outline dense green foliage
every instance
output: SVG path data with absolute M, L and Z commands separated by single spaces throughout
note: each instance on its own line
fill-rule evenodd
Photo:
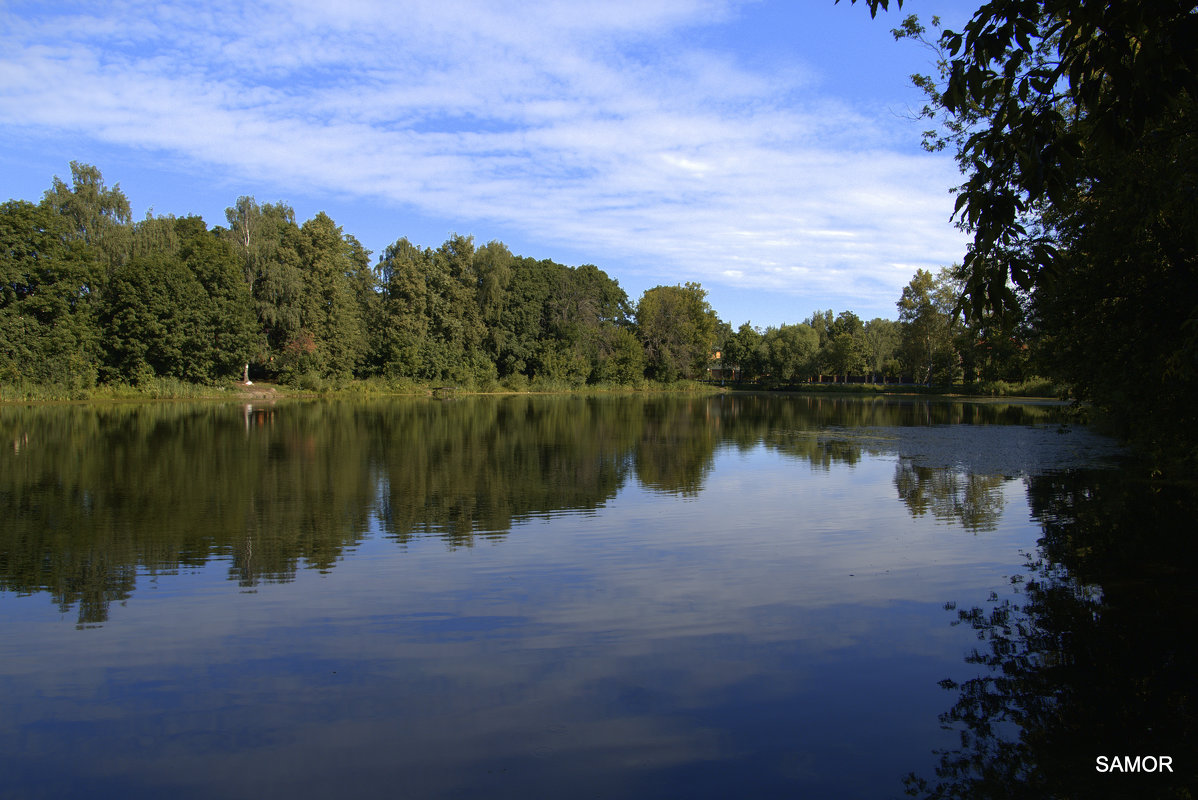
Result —
M 515 255 L 498 240 L 479 246 L 468 236 L 454 235 L 434 250 L 399 238 L 371 265 L 371 254 L 323 212 L 300 225 L 290 207 L 242 197 L 226 210 L 227 225 L 210 229 L 201 217 L 153 217 L 132 223 L 129 203 L 118 186 L 108 187 L 96 167 L 72 162 L 72 185 L 56 178 L 39 204 L 14 199 L 0 207 L 0 385 L 8 396 L 35 398 L 90 396 L 130 385 L 156 395 L 165 387 L 265 379 L 318 390 L 360 379 L 397 389 L 412 385 L 561 389 L 592 385 L 634 386 L 718 377 L 777 386 L 818 383 L 919 381 L 944 385 L 986 379 L 1023 380 L 1024 366 L 984 376 L 971 366 L 984 347 L 973 328 L 959 324 L 942 298 L 956 290 L 953 275 L 919 272 L 899 303 L 901 321 L 863 320 L 850 311 L 818 311 L 801 323 L 758 329 L 747 323 L 735 331 L 718 319 L 699 283 L 653 287 L 634 306 L 616 280 L 594 265 L 569 266 Z M 935 364 L 929 369 L 928 348 L 935 347 Z
M 944 375 L 955 367 L 956 359 L 952 338 L 953 317 L 951 312 L 956 298 L 951 283 L 944 280 L 937 282 L 928 271 L 920 270 L 903 291 L 898 303 L 900 320 L 905 324 L 901 345 L 904 360 L 915 369 L 919 382 L 931 384 L 935 379 L 942 383 Z
M 810 381 L 825 383 L 917 383 L 935 387 L 964 386 L 983 393 L 1012 395 L 1011 386 L 1036 386 L 1036 395 L 1053 395 L 1052 383 L 1035 378 L 1027 347 L 1019 336 L 995 334 L 986 326 L 967 323 L 955 312 L 954 303 L 960 292 L 960 283 L 951 269 L 942 269 L 937 276 L 919 269 L 896 303 L 899 321 L 877 318 L 864 322 L 853 312 L 818 311 L 800 324 L 773 326 L 761 331 L 747 322 L 734 332 L 726 330 L 718 343 L 723 362 L 738 379 L 785 385 Z
M 697 283 L 688 283 L 684 286 L 657 287 L 644 293 L 636 309 L 636 322 L 645 345 L 650 371 L 659 380 L 670 381 L 680 378 L 693 378 L 703 376 L 714 342 L 718 319 L 706 300 L 706 294 Z
M 96 381 L 100 346 L 96 314 L 90 290 L 98 271 L 85 244 L 69 238 L 65 220 L 45 205 L 38 206 L 24 201 L 9 201 L 0 208 L 0 380 L 58 384 L 70 387 L 90 386 Z
M 961 291 L 960 307 L 989 350 L 967 349 L 974 364 L 1002 354 L 1006 342 L 1031 336 L 1044 370 L 1105 412 L 1133 439 L 1163 455 L 1193 461 L 1198 441 L 1198 413 L 1193 398 L 1198 382 L 1198 232 L 1192 210 L 1198 179 L 1195 115 L 1198 110 L 1198 8 L 1192 0 L 1093 2 L 1082 0 L 989 0 L 977 10 L 961 32 L 943 31 L 933 40 L 915 17 L 908 17 L 894 35 L 923 42 L 937 52 L 939 75 L 914 77 L 930 100 L 922 114 L 939 124 L 924 135 L 929 149 L 953 148 L 966 180 L 957 190 L 957 221 L 974 239 L 956 272 Z M 865 0 L 873 13 L 890 6 L 888 0 Z

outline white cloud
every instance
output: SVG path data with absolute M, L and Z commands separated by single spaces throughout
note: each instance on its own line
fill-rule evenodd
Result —
M 796 62 L 765 73 L 741 66 L 734 54 L 692 47 L 685 32 L 734 15 L 733 3 L 637 0 L 615 4 L 448 2 L 295 2 L 179 4 L 130 2 L 99 13 L 92 4 L 54 13 L 20 3 L 0 13 L 0 116 L 8 126 L 84 134 L 106 142 L 179 154 L 209 167 L 299 187 L 414 204 L 427 214 L 521 232 L 524 236 L 640 263 L 688 279 L 775 290 L 803 289 L 893 296 L 914 264 L 949 263 L 961 249 L 961 237 L 946 224 L 955 172 L 948 160 L 892 149 L 898 121 L 813 92 L 809 66 Z

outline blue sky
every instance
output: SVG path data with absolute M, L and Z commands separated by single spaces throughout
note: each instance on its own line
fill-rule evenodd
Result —
M 617 279 L 634 301 L 652 285 L 698 281 L 723 320 L 767 325 L 800 321 L 816 309 L 852 310 L 864 318 L 895 317 L 895 301 L 917 268 L 938 269 L 962 258 L 966 237 L 950 223 L 957 170 L 949 154 L 927 154 L 918 147 L 922 124 L 909 118 L 922 99 L 907 76 L 930 69 L 927 52 L 888 33 L 909 12 L 959 28 L 977 4 L 954 0 L 907 0 L 902 11 L 871 20 L 866 6 L 822 0 L 611 0 L 605 3 L 339 0 L 73 3 L 61 1 L 0 4 L 0 198 L 39 199 L 55 174 L 69 180 L 71 159 L 93 164 L 127 193 L 136 216 L 198 213 L 213 227 L 240 195 L 290 203 L 301 222 L 322 210 L 376 254 L 400 236 L 434 248 L 454 232 L 504 242 L 516 254 L 598 266 Z

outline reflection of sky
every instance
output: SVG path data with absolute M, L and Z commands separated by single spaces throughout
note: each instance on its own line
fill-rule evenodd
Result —
M 133 599 L 100 628 L 79 632 L 43 597 L 0 597 L 4 642 L 0 647 L 0 773 L 68 795 L 85 786 L 94 794 L 259 797 L 331 796 L 349 785 L 364 796 L 547 796 L 581 784 L 600 796 L 899 795 L 902 774 L 929 771 L 932 748 L 947 745 L 936 719 L 948 700 L 935 682 L 963 674 L 962 656 L 973 644 L 971 632 L 950 626 L 945 601 L 979 602 L 1017 572 L 1036 539 L 1020 480 L 1001 484 L 1005 510 L 995 530 L 978 535 L 929 516 L 914 519 L 895 495 L 893 455 L 820 470 L 762 447 L 745 451 L 721 450 L 697 497 L 668 496 L 630 482 L 597 513 L 552 516 L 519 524 L 504 539 L 451 550 L 438 538 L 415 539 L 402 548 L 377 531 L 327 575 L 303 569 L 294 582 L 244 592 L 226 579 L 227 563 L 139 581 Z

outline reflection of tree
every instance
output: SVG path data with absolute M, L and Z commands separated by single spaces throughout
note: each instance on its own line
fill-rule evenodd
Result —
M 644 485 L 653 489 L 690 496 L 698 495 L 711 468 L 716 444 L 721 433 L 720 426 L 712 422 L 719 419 L 709 398 L 689 399 L 681 403 L 669 398 L 655 398 L 645 404 L 639 433 L 634 449 L 634 461 L 638 479 Z
M 1198 619 L 1198 590 L 1194 581 L 1198 551 L 1191 533 L 1198 501 L 1192 488 L 1133 482 L 1118 474 L 1071 474 L 1031 479 L 1028 498 L 1045 534 L 1027 575 L 1014 580 L 1015 599 L 992 597 L 989 609 L 958 610 L 958 624 L 970 625 L 984 645 L 966 659 L 983 670 L 979 676 L 958 685 L 946 680 L 942 685 L 957 692 L 957 702 L 941 717 L 944 725 L 961 733 L 961 748 L 942 753 L 935 781 L 908 776 L 908 794 L 933 798 L 1084 797 L 1191 797 L 1198 784 L 1198 710 L 1193 697 L 1198 666 L 1191 639 Z M 1103 774 L 1095 769 L 1097 755 L 1172 755 L 1174 773 L 1146 774 Z
M 826 471 L 834 464 L 854 465 L 861 460 L 864 450 L 862 443 L 843 437 L 830 437 L 820 430 L 799 431 L 792 430 L 773 430 L 766 433 L 763 440 L 766 446 L 790 457 L 806 461 L 812 466 Z
M 215 556 L 231 561 L 231 576 L 244 585 L 290 580 L 299 564 L 326 569 L 365 531 L 374 488 L 363 449 L 368 436 L 346 430 L 361 423 L 316 404 L 291 406 L 271 424 L 247 430 L 242 407 L 227 405 L 135 405 L 94 408 L 7 408 L 0 418 L 4 438 L 20 439 L 24 447 L 3 453 L 0 475 L 0 588 L 21 592 L 48 591 L 65 611 L 78 603 L 80 625 L 103 622 L 110 602 L 131 597 L 139 569 L 152 574 L 202 566 Z
M 78 627 L 86 627 L 100 624 L 107 619 L 109 605 L 113 602 L 123 602 L 129 598 L 136 584 L 136 568 L 130 564 L 113 563 L 108 553 L 99 553 L 74 570 L 57 576 L 56 583 L 51 590 L 57 601 L 60 612 L 64 614 L 70 611 L 72 604 L 78 603 Z
M 900 457 L 896 464 L 894 481 L 899 497 L 907 506 L 913 517 L 920 517 L 929 512 L 936 520 L 946 522 L 956 521 L 968 530 L 976 532 L 995 530 L 1004 506 L 1001 487 L 1005 479 L 1001 476 L 976 475 L 952 469 L 917 466 L 911 458 Z
M 655 491 L 692 495 L 701 491 L 720 445 L 767 446 L 819 466 L 860 461 L 863 446 L 843 437 L 823 437 L 827 429 L 995 420 L 1001 409 L 878 398 L 767 395 L 671 396 L 644 397 L 489 397 L 444 402 L 408 399 L 365 403 L 292 403 L 266 410 L 219 404 L 138 404 L 80 407 L 0 408 L 0 570 L 0 590 L 49 593 L 65 611 L 77 605 L 80 625 L 103 622 L 110 603 L 132 597 L 139 573 L 169 573 L 200 567 L 217 557 L 229 563 L 229 577 L 245 587 L 291 580 L 300 567 L 328 570 L 361 538 L 375 517 L 396 540 L 432 534 L 455 546 L 506 535 L 515 523 L 540 515 L 597 508 L 612 498 L 632 475 Z
M 379 515 L 387 532 L 404 543 L 417 535 L 439 535 L 453 546 L 468 546 L 478 537 L 491 538 L 504 535 L 516 521 L 557 510 L 592 510 L 616 494 L 628 475 L 627 455 L 635 438 L 638 403 L 625 397 L 606 402 L 580 397 L 508 397 L 436 403 L 404 401 L 372 407 L 375 417 L 375 457 L 385 478 L 379 503 Z

